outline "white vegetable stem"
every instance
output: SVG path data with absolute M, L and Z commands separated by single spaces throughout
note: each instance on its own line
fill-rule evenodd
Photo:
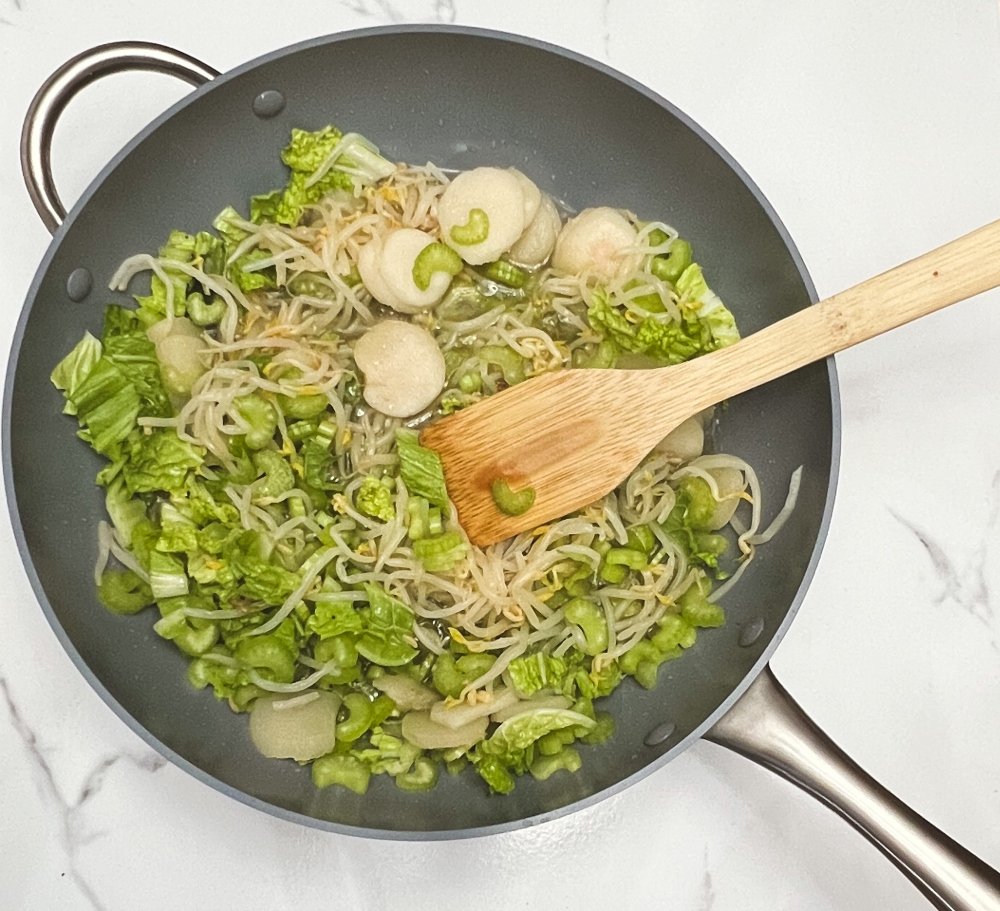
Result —
M 364 377 L 363 398 L 373 409 L 392 417 L 408 417 L 423 411 L 436 399 L 444 387 L 446 370 L 444 358 L 433 336 L 426 330 L 413 324 L 397 320 L 387 320 L 375 325 L 354 344 L 354 359 Z
M 426 711 L 412 711 L 403 716 L 401 729 L 402 735 L 412 745 L 424 749 L 446 749 L 470 747 L 485 737 L 489 719 L 484 715 L 458 727 L 450 727 L 434 722 Z
M 154 324 L 147 332 L 147 337 L 154 343 L 164 385 L 173 396 L 188 397 L 194 384 L 208 369 L 210 361 L 206 351 L 207 346 L 202 331 L 187 318 L 177 317 L 172 320 L 162 320 Z
M 427 709 L 440 700 L 439 694 L 435 691 L 413 679 L 402 674 L 387 673 L 380 676 L 373 681 L 373 686 L 392 700 L 401 712 Z
M 336 723 L 341 700 L 336 694 L 324 691 L 313 691 L 311 700 L 301 696 L 262 696 L 254 702 L 250 715 L 250 735 L 255 745 L 263 755 L 272 758 L 290 758 L 300 762 L 312 760 L 331 751 L 336 743 Z

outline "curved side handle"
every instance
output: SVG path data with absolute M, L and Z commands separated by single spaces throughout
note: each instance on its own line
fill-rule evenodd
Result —
M 706 734 L 706 738 L 739 753 L 778 773 L 831 807 L 865 835 L 918 887 L 935 907 L 947 911 L 998 911 L 1000 907 L 1000 874 L 913 811 L 861 769 L 801 709 L 767 667 L 728 713 Z
M 87 85 L 107 75 L 130 70 L 147 70 L 174 76 L 198 87 L 219 75 L 218 71 L 188 55 L 163 45 L 145 42 L 113 42 L 87 50 L 68 61 L 52 74 L 36 93 L 26 113 L 20 140 L 20 158 L 22 171 L 29 195 L 41 219 L 50 232 L 54 233 L 65 216 L 66 210 L 56 190 L 51 169 L 51 145 L 56 123 L 69 101 Z

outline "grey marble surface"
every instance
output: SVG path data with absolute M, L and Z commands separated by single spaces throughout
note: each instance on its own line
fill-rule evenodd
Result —
M 550 824 L 505 836 L 436 844 L 383 843 L 314 832 L 259 814 L 208 789 L 151 752 L 94 695 L 59 646 L 31 594 L 3 514 L 0 676 L 0 907 L 15 909 L 158 909 L 231 907 L 512 908 L 844 909 L 916 911 L 926 906 L 915 890 L 847 825 L 787 784 L 711 744 L 701 744 L 620 796 Z M 655 88 L 715 134 L 762 187 L 796 240 L 821 294 L 829 294 L 1000 216 L 1000 30 L 995 0 L 735 2 L 731 0 L 581 0 L 571 3 L 374 0 L 146 4 L 116 1 L 0 0 L 0 195 L 5 228 L 0 257 L 8 300 L 0 315 L 5 358 L 24 292 L 48 242 L 23 189 L 17 165 L 17 139 L 25 107 L 37 86 L 63 61 L 87 46 L 124 37 L 164 41 L 223 69 L 310 35 L 393 21 L 457 22 L 531 34 L 600 59 Z M 804 607 L 773 661 L 777 673 L 810 713 L 858 760 L 915 808 L 995 866 L 1000 865 L 1000 420 L 1000 295 L 994 291 L 838 357 L 845 424 L 840 489 L 827 547 Z M 55 139 L 56 176 L 66 198 L 73 199 L 113 152 L 185 89 L 153 76 L 119 76 L 92 87 L 68 110 Z

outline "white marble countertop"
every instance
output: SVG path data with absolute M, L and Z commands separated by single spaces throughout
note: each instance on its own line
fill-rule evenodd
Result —
M 513 834 L 461 842 L 387 843 L 326 834 L 279 821 L 223 797 L 154 755 L 92 692 L 59 646 L 37 605 L 17 556 L 5 508 L 3 518 L 0 674 L 0 907 L 12 909 L 149 909 L 318 906 L 512 909 L 516 908 L 851 909 L 878 911 L 927 908 L 915 890 L 849 826 L 790 785 L 716 746 L 702 742 L 622 795 L 558 821 Z M 608 63 L 663 93 L 714 134 L 761 186 L 793 235 L 821 294 L 829 294 L 1000 216 L 1000 32 L 996 0 L 799 0 L 669 0 L 475 3 L 470 0 L 304 0 L 137 3 L 132 0 L 0 0 L 0 193 L 5 227 L 0 263 L 7 293 L 0 324 L 5 359 L 21 301 L 49 239 L 23 191 L 16 155 L 20 121 L 33 91 L 63 60 L 94 44 L 125 37 L 164 41 L 224 70 L 281 45 L 326 32 L 398 21 L 444 21 L 505 29 L 553 41 Z M 844 748 L 913 807 L 992 864 L 1000 867 L 1000 488 L 999 293 L 994 291 L 838 357 L 845 426 L 839 495 L 824 556 L 798 618 L 774 658 L 775 673 Z M 118 76 L 87 90 L 67 113 L 56 137 L 56 175 L 65 197 L 73 199 L 115 150 L 185 89 L 159 77 Z

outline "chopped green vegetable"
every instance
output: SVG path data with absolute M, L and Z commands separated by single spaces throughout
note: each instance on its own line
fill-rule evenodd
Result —
M 400 473 L 410 495 L 414 497 L 423 497 L 430 503 L 444 509 L 448 509 L 448 500 L 441 460 L 437 453 L 420 445 L 418 433 L 411 430 L 401 429 L 396 432 L 396 442 L 400 463 Z
M 360 137 L 351 142 L 344 142 L 344 135 L 332 125 L 318 131 L 292 130 L 291 139 L 281 156 L 291 173 L 284 189 L 253 197 L 251 204 L 251 220 L 256 223 L 271 221 L 290 226 L 299 222 L 306 207 L 314 204 L 333 191 L 353 192 L 356 181 L 360 185 L 372 183 L 391 174 L 396 167 L 380 155 L 375 147 Z M 317 172 L 339 145 L 341 152 L 328 171 L 322 176 L 317 176 Z
M 412 268 L 412 275 L 414 283 L 419 290 L 426 291 L 429 287 L 432 276 L 436 273 L 441 272 L 454 276 L 461 272 L 463 265 L 462 260 L 454 250 L 442 243 L 432 243 L 427 246 L 417 255 Z
M 373 663 L 387 667 L 401 666 L 410 662 L 417 654 L 417 650 L 412 643 L 414 616 L 412 611 L 403 603 L 387 594 L 381 586 L 366 582 L 364 589 L 368 599 L 368 608 L 362 611 L 363 632 L 357 643 L 358 652 Z
M 437 537 L 420 539 L 413 543 L 414 554 L 426 570 L 433 572 L 441 572 L 451 570 L 455 564 L 464 558 L 468 551 L 467 543 L 458 532 L 450 531 L 442 534 Z
M 72 403 L 80 387 L 102 356 L 103 349 L 100 341 L 88 332 L 87 332 L 72 350 L 53 370 L 50 377 L 54 386 L 65 393 L 67 401 L 63 411 L 68 414 L 76 414 L 76 406 Z
M 528 278 L 528 273 L 519 267 L 504 260 L 498 260 L 480 267 L 483 275 L 487 278 L 516 289 L 524 287 Z
M 424 791 L 432 789 L 437 783 L 439 772 L 438 764 L 426 756 L 421 756 L 415 760 L 413 767 L 409 771 L 396 775 L 394 780 L 398 788 L 408 791 Z
M 578 727 L 588 730 L 594 727 L 595 722 L 586 716 L 567 709 L 556 709 L 538 708 L 514 716 L 503 722 L 491 736 L 482 745 L 482 749 L 486 754 L 504 758 L 509 758 L 524 750 L 541 737 L 548 733 L 570 727 Z
M 367 793 L 372 772 L 360 759 L 350 755 L 331 754 L 319 758 L 313 762 L 311 770 L 313 784 L 320 789 L 336 785 L 346 788 L 360 795 Z
M 383 484 L 379 479 L 370 476 L 365 478 L 356 496 L 356 506 L 359 511 L 367 515 L 385 522 L 391 521 L 395 515 L 395 509 L 393 505 L 393 497 L 391 489 Z
M 656 256 L 651 263 L 651 273 L 660 279 L 675 284 L 683 272 L 692 262 L 692 249 L 690 243 L 680 238 L 675 238 L 666 253 Z M 649 240 L 653 243 L 652 233 Z
M 481 208 L 472 208 L 469 212 L 467 223 L 463 225 L 454 225 L 450 230 L 450 238 L 454 243 L 464 246 L 468 246 L 481 243 L 487 239 L 489 232 L 489 219 L 487 213 Z
M 101 577 L 99 588 L 99 596 L 105 607 L 113 613 L 127 615 L 136 613 L 152 603 L 154 599 L 150 586 L 132 571 L 127 570 L 105 570 Z
M 579 753 L 570 747 L 565 747 L 555 755 L 541 756 L 534 760 L 529 767 L 530 774 L 537 780 L 544 781 L 557 771 L 577 772 L 583 763 Z
M 586 644 L 584 650 L 585 654 L 593 656 L 598 655 L 607 648 L 609 639 L 607 622 L 603 612 L 594 602 L 583 598 L 576 598 L 565 604 L 564 613 L 567 622 L 576 625 L 582 630 Z
M 502 513 L 512 516 L 518 516 L 528 511 L 534 504 L 536 497 L 536 493 L 533 487 L 524 487 L 516 491 L 511 488 L 507 480 L 503 478 L 499 478 L 491 483 L 491 496 L 496 506 Z
M 561 658 L 539 652 L 530 655 L 516 658 L 508 666 L 508 673 L 513 685 L 521 696 L 529 697 L 546 688 L 560 689 L 569 668 L 566 662 Z

